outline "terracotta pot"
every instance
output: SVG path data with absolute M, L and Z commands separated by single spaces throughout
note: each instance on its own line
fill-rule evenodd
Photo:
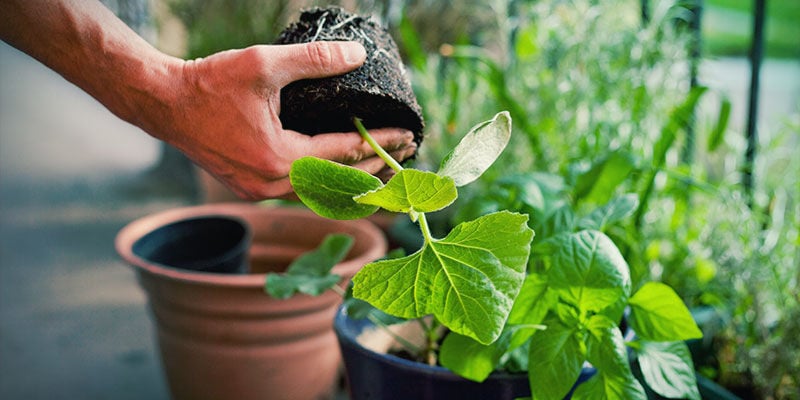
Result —
M 157 328 L 158 343 L 167 380 L 174 399 L 322 399 L 331 397 L 337 379 L 340 356 L 331 322 L 342 299 L 331 291 L 317 297 L 300 295 L 288 300 L 274 300 L 263 292 L 266 271 L 282 271 L 297 255 L 315 248 L 328 233 L 344 233 L 355 237 L 354 246 L 345 260 L 333 269 L 347 281 L 366 263 L 381 257 L 386 251 L 385 239 L 375 226 L 365 221 L 338 221 L 323 219 L 304 209 L 269 207 L 243 203 L 219 203 L 171 210 L 145 217 L 129 224 L 119 232 L 116 242 L 117 251 L 136 271 L 140 284 L 147 294 Z M 246 221 L 252 233 L 252 244 L 249 251 L 250 273 L 241 275 L 208 273 L 176 269 L 148 261 L 133 251 L 134 243 L 148 233 L 172 222 L 207 215 L 230 215 Z

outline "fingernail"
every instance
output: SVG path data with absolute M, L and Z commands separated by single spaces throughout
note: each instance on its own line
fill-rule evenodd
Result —
M 357 42 L 344 42 L 342 45 L 342 49 L 344 58 L 347 63 L 353 65 L 362 65 L 366 57 L 366 51 L 363 45 Z

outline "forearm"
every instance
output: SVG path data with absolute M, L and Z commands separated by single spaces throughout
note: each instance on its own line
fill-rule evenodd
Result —
M 165 113 L 171 97 L 177 95 L 172 92 L 174 79 L 179 79 L 182 61 L 159 52 L 129 28 L 100 3 L 92 0 L 0 0 L 0 38 L 37 59 L 97 99 L 116 115 L 125 120 L 141 127 L 153 135 L 153 116 L 161 110 Z M 145 114 L 142 109 L 148 109 L 145 121 Z

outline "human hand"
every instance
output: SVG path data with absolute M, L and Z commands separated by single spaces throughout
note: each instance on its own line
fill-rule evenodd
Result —
M 203 59 L 182 62 L 172 73 L 180 78 L 173 80 L 168 90 L 167 101 L 159 101 L 154 108 L 167 108 L 158 112 L 144 112 L 139 124 L 152 135 L 178 148 L 197 164 L 222 182 L 241 198 L 251 200 L 292 196 L 292 190 L 288 175 L 292 162 L 299 157 L 309 155 L 341 162 L 380 176 L 386 171 L 384 163 L 358 133 L 330 133 L 310 136 L 282 128 L 280 120 L 280 89 L 292 81 L 338 75 L 357 68 L 364 62 L 366 55 L 361 44 L 349 42 L 315 42 L 306 44 L 275 46 L 261 45 L 218 53 Z M 369 134 L 398 161 L 414 154 L 416 148 L 412 132 L 402 129 L 374 129 Z M 156 116 L 153 121 L 144 120 L 148 116 Z

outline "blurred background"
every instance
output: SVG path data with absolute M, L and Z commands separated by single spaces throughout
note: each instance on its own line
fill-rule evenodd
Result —
M 391 30 L 402 51 L 427 124 L 417 166 L 432 169 L 471 126 L 507 109 L 514 119 L 514 142 L 481 182 L 460 194 L 458 213 L 441 217 L 451 222 L 493 207 L 491 194 L 508 189 L 506 177 L 547 173 L 576 188 L 575 209 L 605 202 L 615 194 L 637 193 L 641 206 L 628 226 L 611 236 L 625 252 L 637 282 L 655 278 L 671 284 L 691 307 L 713 310 L 714 322 L 704 333 L 713 353 L 696 365 L 701 374 L 739 391 L 744 398 L 798 398 L 800 342 L 800 98 L 800 1 L 765 0 L 763 38 L 755 33 L 755 0 L 494 0 L 388 0 L 327 2 L 286 0 L 111 0 L 104 2 L 141 35 L 164 52 L 186 58 L 202 57 L 220 50 L 270 42 L 305 6 L 334 4 L 375 17 Z M 164 399 L 168 397 L 154 346 L 153 332 L 143 296 L 131 271 L 118 260 L 113 248 L 114 235 L 126 222 L 159 210 L 205 201 L 208 197 L 193 168 L 181 155 L 113 116 L 101 105 L 50 70 L 6 44 L 0 42 L 0 399 Z M 580 191 L 585 176 L 593 176 L 606 187 Z M 759 73 L 756 87 L 752 87 L 753 49 Z

